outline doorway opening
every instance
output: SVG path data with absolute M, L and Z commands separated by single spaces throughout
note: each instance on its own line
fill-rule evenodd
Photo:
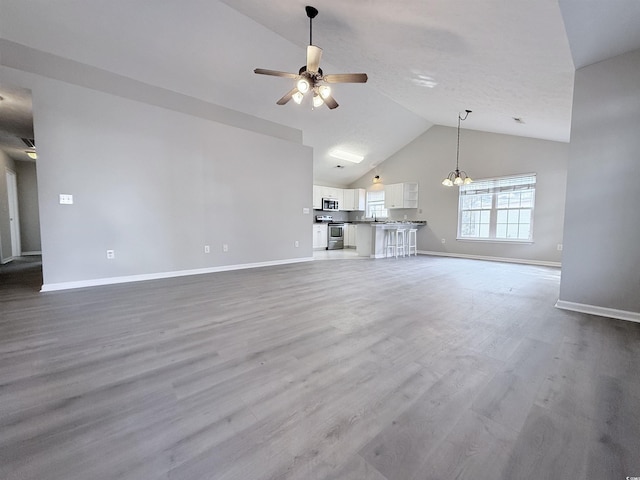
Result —
M 32 93 L 29 89 L 3 83 L 0 86 L 0 267 L 13 263 L 36 265 L 41 263 L 41 243 L 37 180 L 37 150 L 34 135 Z

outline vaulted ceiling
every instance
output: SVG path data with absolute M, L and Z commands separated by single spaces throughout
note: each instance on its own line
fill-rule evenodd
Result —
M 1 0 L 0 32 L 4 39 L 302 130 L 304 143 L 314 148 L 314 182 L 347 186 L 436 123 L 455 127 L 459 110 L 473 109 L 463 128 L 569 142 L 574 70 L 580 67 L 640 47 L 640 1 L 636 0 L 484 0 L 433 0 L 365 1 L 325 0 L 314 5 L 320 12 L 313 22 L 313 43 L 323 48 L 321 66 L 325 73 L 367 72 L 370 80 L 365 84 L 338 84 L 333 90 L 340 107 L 333 110 L 292 103 L 280 107 L 274 102 L 293 87 L 291 79 L 254 75 L 254 67 L 295 72 L 305 63 L 305 50 L 309 40 L 309 22 L 304 9 L 309 0 L 184 0 L 176 1 L 136 0 L 85 1 L 81 0 Z M 365 156 L 361 164 L 346 163 L 328 155 L 335 147 Z

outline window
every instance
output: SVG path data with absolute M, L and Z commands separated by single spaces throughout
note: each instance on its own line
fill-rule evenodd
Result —
M 366 201 L 366 218 L 386 218 L 388 215 L 387 209 L 385 207 L 384 203 L 385 198 L 385 194 L 384 190 L 378 190 L 374 191 L 368 191 Z
M 533 215 L 535 195 L 536 174 L 531 174 L 518 176 L 479 180 L 467 185 L 460 186 L 459 195 L 458 239 L 496 240 L 500 241 L 529 242 L 533 241 Z

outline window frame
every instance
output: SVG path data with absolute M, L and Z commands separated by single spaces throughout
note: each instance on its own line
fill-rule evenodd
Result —
M 459 186 L 458 198 L 457 240 L 461 241 L 482 242 L 491 242 L 517 244 L 534 244 L 534 230 L 535 196 L 537 177 L 536 173 L 522 174 L 476 180 L 472 184 Z M 489 234 L 485 236 L 462 236 L 464 212 L 488 212 L 488 221 L 482 221 L 466 222 L 470 225 L 475 224 L 476 228 L 481 229 Z M 505 234 L 507 234 L 510 225 L 516 225 L 518 230 L 524 225 L 528 225 L 530 235 L 526 238 L 497 237 L 499 225 L 504 225 Z M 463 208 L 463 203 L 466 195 L 482 195 L 479 208 Z M 518 193 L 518 205 L 513 207 L 505 206 L 499 207 L 497 198 L 511 192 L 506 203 L 510 203 L 512 195 Z M 506 212 L 507 220 L 512 212 L 518 211 L 518 221 L 509 223 L 499 222 L 500 212 Z M 520 222 L 520 216 L 524 210 L 529 212 L 529 222 Z M 486 196 L 490 196 L 490 207 L 486 207 Z M 523 194 L 530 191 L 529 199 L 523 199 Z M 478 216 L 482 220 L 486 220 L 486 215 L 481 214 Z M 472 190 L 475 193 L 464 193 Z M 524 200 L 526 206 L 522 205 Z
M 366 190 L 365 214 L 365 218 L 386 219 L 388 218 L 388 209 L 384 208 L 385 196 L 385 192 L 383 188 L 379 190 Z M 370 195 L 373 194 L 381 196 L 381 199 L 375 200 L 375 203 L 382 206 L 381 211 L 381 215 L 370 215 Z

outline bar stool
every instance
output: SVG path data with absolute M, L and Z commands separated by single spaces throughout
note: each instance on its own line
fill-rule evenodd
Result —
M 406 244 L 407 253 L 410 257 L 413 249 L 415 256 L 417 256 L 417 228 L 410 228 L 408 231 L 407 246 Z
M 385 235 L 384 239 L 385 253 L 385 257 L 394 256 L 397 258 L 397 248 L 396 250 L 397 242 L 397 228 L 393 227 L 385 227 L 384 231 Z M 388 254 L 391 252 L 391 255 Z
M 398 228 L 396 231 L 396 240 L 395 238 L 396 248 L 395 255 L 396 259 L 401 253 L 402 257 L 406 256 L 407 250 L 407 228 Z

